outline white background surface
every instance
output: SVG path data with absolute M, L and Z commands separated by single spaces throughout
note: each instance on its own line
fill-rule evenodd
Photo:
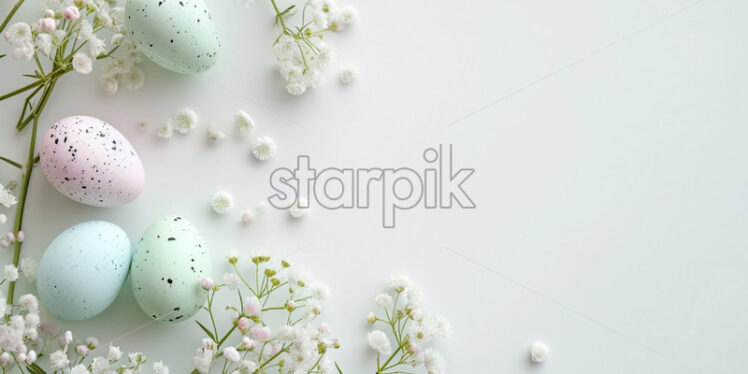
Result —
M 148 63 L 146 86 L 135 92 L 124 90 L 111 98 L 101 92 L 94 77 L 67 76 L 60 83 L 45 113 L 41 132 L 61 117 L 78 114 L 94 115 L 116 126 L 136 148 L 146 167 L 147 188 L 137 201 L 115 209 L 98 209 L 77 204 L 59 194 L 36 171 L 27 212 L 25 255 L 39 255 L 57 234 L 74 223 L 95 218 L 121 225 L 134 242 L 155 218 L 176 212 L 190 219 L 205 234 L 217 265 L 233 246 L 247 251 L 258 246 L 285 255 L 330 285 L 333 293 L 324 313 L 344 345 L 334 356 L 346 373 L 372 373 L 375 361 L 365 342 L 365 317 L 389 273 L 406 272 L 423 288 L 428 306 L 452 320 L 454 335 L 438 345 L 452 373 L 733 373 L 745 371 L 748 359 L 743 350 L 748 334 L 747 230 L 746 119 L 748 4 L 739 0 L 703 0 L 694 5 L 685 0 L 570 1 L 361 1 L 361 22 L 330 40 L 338 47 L 339 62 L 357 65 L 363 76 L 352 85 L 342 87 L 331 73 L 326 85 L 296 99 L 285 94 L 271 64 L 272 10 L 265 0 L 246 9 L 230 0 L 211 3 L 224 45 L 216 67 L 202 76 L 181 76 Z M 308 154 L 314 167 L 423 167 L 422 150 L 440 144 L 454 144 L 456 165 L 478 170 L 465 186 L 478 206 L 477 210 L 413 210 L 399 214 L 397 229 L 382 229 L 379 210 L 326 211 L 318 208 L 299 221 L 292 221 L 284 211 L 273 211 L 261 222 L 246 228 L 239 223 L 241 212 L 269 195 L 268 175 L 276 167 L 292 167 L 298 154 Z M 95 333 L 103 343 L 117 338 L 124 351 L 143 350 L 151 360 L 165 360 L 175 374 L 188 372 L 201 331 L 190 322 L 175 325 L 153 324 L 132 332 L 150 321 L 135 303 L 128 284 L 112 307 L 90 322 L 61 323 L 80 337 Z M 279 145 L 278 157 L 262 164 L 249 157 L 249 141 L 232 136 L 219 146 L 208 145 L 202 130 L 212 120 L 229 133 L 232 114 L 242 108 L 257 120 L 256 135 L 271 135 Z M 0 153 L 22 159 L 29 134 L 12 131 L 21 101 L 0 102 Z M 197 110 L 203 128 L 188 136 L 160 142 L 155 135 L 157 125 L 184 106 Z M 32 64 L 2 59 L 2 92 L 19 86 Z M 233 192 L 239 206 L 228 216 L 215 216 L 208 207 L 209 197 L 220 188 Z M 540 366 L 529 363 L 528 346 L 538 338 L 550 346 L 550 358 Z M 512 95 L 450 127 L 445 126 L 507 95 Z M 0 182 L 20 177 L 7 167 L 0 168 Z M 34 0 L 15 19 L 33 20 Z M 150 129 L 137 128 L 143 119 L 151 120 Z M 3 1 L 0 14 L 6 14 L 11 2 Z M 226 269 L 215 265 L 216 279 Z

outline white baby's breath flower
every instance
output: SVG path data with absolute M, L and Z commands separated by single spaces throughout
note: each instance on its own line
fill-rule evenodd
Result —
M 92 34 L 88 40 L 90 55 L 94 57 L 97 57 L 102 54 L 106 51 L 106 46 L 105 41 Z
M 534 342 L 531 348 L 530 352 L 532 361 L 538 363 L 545 361 L 548 355 L 549 351 L 548 347 L 542 342 Z
M 231 210 L 234 204 L 234 200 L 233 196 L 229 193 L 225 191 L 220 191 L 215 193 L 211 199 L 211 206 L 214 211 L 219 214 L 224 214 Z
M 20 265 L 21 270 L 23 273 L 25 278 L 30 281 L 34 279 L 38 268 L 38 262 L 33 258 L 29 257 L 21 260 Z
M 153 374 L 169 374 L 169 370 L 167 366 L 163 364 L 162 360 L 154 363 L 153 368 Z
M 90 374 L 90 373 L 86 367 L 84 365 L 80 364 L 75 366 L 70 370 L 69 374 Z
M 161 125 L 157 134 L 160 138 L 171 138 L 173 135 L 173 129 L 171 123 L 167 121 L 168 122 L 165 122 Z
M 391 275 L 388 280 L 389 286 L 398 292 L 402 292 L 406 289 L 411 287 L 412 283 L 408 277 L 403 275 Z
M 0 185 L 0 205 L 2 205 L 6 208 L 9 208 L 14 205 L 17 204 L 17 200 L 15 196 L 10 192 L 8 188 L 7 188 L 1 184 Z
M 126 87 L 131 90 L 136 90 L 143 86 L 145 78 L 145 74 L 143 70 L 137 67 L 133 67 L 127 72 L 122 74 L 122 78 Z
M 122 353 L 119 347 L 115 346 L 110 346 L 108 351 L 107 358 L 110 362 L 114 362 L 118 361 L 121 357 Z
M 4 225 L 7 221 L 7 216 L 4 214 L 0 213 L 0 225 Z
M 276 146 L 273 140 L 266 136 L 261 136 L 256 139 L 253 145 L 252 153 L 256 159 L 264 161 L 272 157 L 276 154 L 277 150 Z
M 350 24 L 356 21 L 358 17 L 358 12 L 354 7 L 350 6 L 345 6 L 347 7 L 344 7 L 340 10 L 338 19 L 343 23 L 346 24 Z
M 301 95 L 305 92 L 307 87 L 306 86 L 303 82 L 292 82 L 287 85 L 286 88 L 289 94 L 296 96 Z
M 20 22 L 9 26 L 7 30 L 4 34 L 5 39 L 10 43 L 17 46 L 23 44 L 31 42 L 32 34 L 32 30 L 30 25 L 26 23 Z
M 341 71 L 340 75 L 340 79 L 342 83 L 346 84 L 350 83 L 355 80 L 358 76 L 358 73 L 356 69 L 352 67 L 346 67 Z
M 299 197 L 294 205 L 289 208 L 289 214 L 294 218 L 299 218 L 305 215 L 309 211 L 310 207 L 307 200 L 303 197 Z
M 3 275 L 4 279 L 8 281 L 13 282 L 17 280 L 19 276 L 19 273 L 17 268 L 11 264 L 6 264 L 3 270 Z
M 389 294 L 383 293 L 376 296 L 375 300 L 378 305 L 384 308 L 390 307 L 393 301 L 392 297 Z
M 234 122 L 240 134 L 245 135 L 250 133 L 254 127 L 256 122 L 252 119 L 250 115 L 243 111 L 238 111 L 235 116 L 235 120 Z
M 34 43 L 37 49 L 45 55 L 49 55 L 51 51 L 52 45 L 52 36 L 47 33 L 41 33 L 36 36 Z
M 125 39 L 125 35 L 122 33 L 116 33 L 111 37 L 110 42 L 114 45 L 118 45 L 122 43 Z
M 93 374 L 106 374 L 110 373 L 110 363 L 106 358 L 102 357 L 95 357 L 92 362 L 91 367 Z
M 182 134 L 186 134 L 197 125 L 197 115 L 193 110 L 185 108 L 178 113 L 174 116 L 169 119 L 168 121 L 173 129 Z
M 236 290 L 239 284 L 240 280 L 239 276 L 235 273 L 226 273 L 224 276 L 224 283 L 227 288 L 231 290 Z
M 246 210 L 242 215 L 242 222 L 246 223 L 250 223 L 256 220 L 257 217 L 254 211 L 252 210 Z
M 389 355 L 392 351 L 390 341 L 384 332 L 379 330 L 375 330 L 368 333 L 367 337 L 368 343 L 372 349 L 378 352 L 381 356 L 385 356 Z
M 428 348 L 424 353 L 424 364 L 429 374 L 444 374 L 446 371 L 446 366 L 443 357 L 433 350 Z
M 93 34 L 93 27 L 89 21 L 85 19 L 83 19 L 79 24 L 77 36 L 79 40 L 88 40 Z
M 63 351 L 58 350 L 49 355 L 50 368 L 54 371 L 62 369 L 68 366 L 70 362 L 67 356 Z
M 107 93 L 112 94 L 116 93 L 118 91 L 119 81 L 115 78 L 117 77 L 108 77 L 106 78 L 101 80 L 101 83 L 103 87 Z
M 210 139 L 214 141 L 219 141 L 224 139 L 226 135 L 223 131 L 218 130 L 215 123 L 211 123 L 208 127 L 207 130 L 207 134 Z
M 193 358 L 193 362 L 195 365 L 196 369 L 199 373 L 206 374 L 209 372 L 214 358 L 214 351 L 202 348 L 198 348 L 196 354 Z
M 329 296 L 330 292 L 329 288 L 325 284 L 318 282 L 312 282 L 309 286 L 309 290 L 311 294 L 310 296 L 316 299 L 320 300 L 324 300 Z
M 241 357 L 239 353 L 236 349 L 236 348 L 230 346 L 225 348 L 224 348 L 223 352 L 224 356 L 228 361 L 233 362 L 237 362 L 239 361 Z
M 24 294 L 19 299 L 19 305 L 26 311 L 30 313 L 37 313 L 39 309 L 39 304 L 37 298 L 32 294 Z
M 73 56 L 72 65 L 74 69 L 78 72 L 82 74 L 89 74 L 92 70 L 92 62 L 91 58 L 87 55 L 82 53 L 78 53 Z
M 328 14 L 321 10 L 322 9 L 316 9 L 312 14 L 312 20 L 315 26 L 316 27 L 320 29 L 325 29 L 327 28 L 329 24 L 328 19 Z

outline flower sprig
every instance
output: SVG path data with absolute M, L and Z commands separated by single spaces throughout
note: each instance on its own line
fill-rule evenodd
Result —
M 416 367 L 423 364 L 429 374 L 444 374 L 446 370 L 444 360 L 435 350 L 425 347 L 436 338 L 444 338 L 450 334 L 451 328 L 447 319 L 442 316 L 435 316 L 424 311 L 421 294 L 419 290 L 413 286 L 410 280 L 403 276 L 394 276 L 389 279 L 390 292 L 380 294 L 374 299 L 384 314 L 378 315 L 372 312 L 367 316 L 367 322 L 372 325 L 380 324 L 385 326 L 384 330 L 374 329 L 366 336 L 370 347 L 377 352 L 377 361 L 376 374 L 391 373 L 395 372 L 406 373 L 399 367 L 404 366 Z M 396 344 L 394 351 L 390 339 L 385 331 L 390 332 Z
M 204 308 L 209 317 L 210 323 L 196 322 L 206 335 L 193 358 L 196 368 L 192 373 L 208 373 L 214 366 L 221 366 L 221 374 L 276 373 L 326 373 L 332 371 L 333 363 L 327 356 L 329 350 L 341 347 L 336 337 L 331 337 L 329 325 L 315 322 L 321 312 L 321 302 L 330 292 L 324 284 L 310 281 L 308 277 L 285 260 L 275 261 L 269 256 L 262 254 L 251 255 L 252 275 L 244 275 L 239 269 L 239 252 L 233 252 L 228 259 L 233 271 L 225 274 L 222 285 L 206 278 L 201 281 L 202 288 L 209 290 L 208 301 Z M 217 293 L 224 290 L 236 293 L 239 304 L 224 307 L 231 312 L 232 327 L 225 333 L 220 333 L 217 327 L 214 302 Z M 272 327 L 270 321 L 282 321 Z
M 309 88 L 317 87 L 322 77 L 322 73 L 330 67 L 334 59 L 335 54 L 333 48 L 323 40 L 324 35 L 331 32 L 341 32 L 358 18 L 356 8 L 346 6 L 339 9 L 332 0 L 307 0 L 301 9 L 300 26 L 290 26 L 289 22 L 296 13 L 296 4 L 290 6 L 281 11 L 275 0 L 270 0 L 276 14 L 275 19 L 281 30 L 273 45 L 277 69 L 287 84 L 286 89 L 291 95 L 301 95 Z

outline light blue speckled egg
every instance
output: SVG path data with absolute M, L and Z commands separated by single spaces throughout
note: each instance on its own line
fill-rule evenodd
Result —
M 135 246 L 131 269 L 131 282 L 135 299 L 146 314 L 162 322 L 179 322 L 188 319 L 195 314 L 206 301 L 207 292 L 201 288 L 200 281 L 203 277 L 210 276 L 211 264 L 209 253 L 205 241 L 192 224 L 181 216 L 167 216 L 156 221 L 149 227 Z
M 116 298 L 127 276 L 132 255 L 130 241 L 125 232 L 115 224 L 104 221 L 87 221 L 70 227 L 55 238 L 41 258 L 37 274 L 37 288 L 41 302 L 50 312 L 60 318 L 68 320 L 84 320 L 94 317 L 106 309 Z
M 179 73 L 199 73 L 207 70 L 215 63 L 220 45 L 216 25 L 211 14 L 203 0 L 128 0 L 125 9 L 125 21 L 128 39 L 140 49 L 147 57 L 163 67 Z

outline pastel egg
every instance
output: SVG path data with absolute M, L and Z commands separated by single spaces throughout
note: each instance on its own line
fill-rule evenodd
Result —
M 41 146 L 40 159 L 43 173 L 52 186 L 64 195 L 78 202 L 88 205 L 102 207 L 109 207 L 127 203 L 137 198 L 144 188 L 145 178 L 143 164 L 132 146 L 124 136 L 112 126 L 96 118 L 82 115 L 65 118 L 52 125 L 44 136 Z
M 216 25 L 211 14 L 203 0 L 128 0 L 125 7 L 125 22 L 129 40 L 134 44 L 151 60 L 165 68 L 180 73 L 199 73 L 207 70 L 214 65 L 220 46 Z
M 137 302 L 146 314 L 159 321 L 177 322 L 185 320 L 194 315 L 206 301 L 207 292 L 201 288 L 200 280 L 210 274 L 211 264 L 208 250 L 204 240 L 192 224 L 182 217 L 176 216 L 167 216 L 156 221 L 149 227 L 135 247 L 131 269 L 131 281 L 134 295 Z
M 39 263 L 37 274 L 37 290 L 41 301 L 48 311 L 60 318 L 68 320 L 83 320 L 91 318 L 106 310 L 115 299 L 127 277 L 132 256 L 130 242 L 125 232 L 115 224 L 104 221 L 87 221 L 73 226 L 64 231 L 55 238 L 45 251 Z

